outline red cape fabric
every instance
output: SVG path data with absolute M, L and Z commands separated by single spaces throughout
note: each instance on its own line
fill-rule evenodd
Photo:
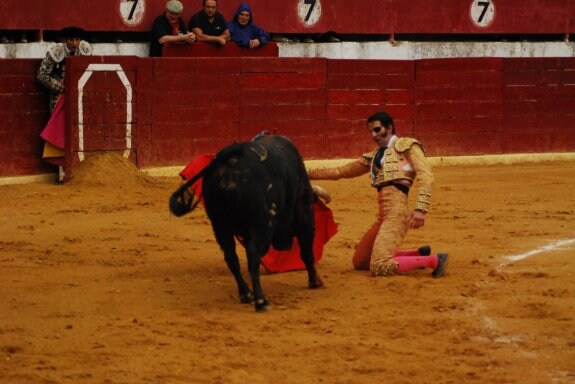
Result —
M 326 243 L 336 234 L 338 229 L 333 217 L 332 211 L 322 202 L 318 199 L 314 204 L 315 234 L 313 245 L 313 251 L 316 263 L 317 264 L 323 256 L 323 250 Z M 262 259 L 261 263 L 268 273 L 276 273 L 300 270 L 305 270 L 305 266 L 300 256 L 300 248 L 297 239 L 294 238 L 294 242 L 291 250 L 287 251 L 280 251 L 276 250 L 272 247 Z M 213 158 L 213 155 L 200 155 L 192 160 L 180 173 L 181 177 L 187 180 L 191 178 L 208 165 Z M 197 197 L 201 196 L 202 185 L 201 179 L 194 183 L 191 187 Z
M 198 173 L 205 167 L 210 163 L 214 156 L 215 155 L 200 155 L 194 158 L 179 174 L 184 180 L 189 180 Z M 190 187 L 194 192 L 196 197 L 200 198 L 202 190 L 202 180 L 201 178 Z
M 325 204 L 318 199 L 314 204 L 315 234 L 313 244 L 313 251 L 316 263 L 317 264 L 323 256 L 323 250 L 325 245 L 337 232 L 337 225 L 334 221 L 332 212 Z M 261 263 L 269 273 L 275 273 L 300 270 L 305 270 L 305 266 L 300 256 L 300 248 L 297 239 L 294 238 L 294 242 L 291 250 L 287 251 L 280 251 L 276 250 L 272 247 L 262 259 Z
M 43 139 L 58 148 L 64 149 L 65 143 L 65 120 L 64 97 L 62 94 L 59 98 L 47 124 L 43 130 L 40 135 Z

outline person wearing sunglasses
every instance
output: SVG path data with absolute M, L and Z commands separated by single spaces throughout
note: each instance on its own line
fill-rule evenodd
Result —
M 326 168 L 309 169 L 308 174 L 311 180 L 338 180 L 344 178 L 352 178 L 369 173 L 372 187 L 377 190 L 379 207 L 376 221 L 361 240 L 356 249 L 352 260 L 355 270 L 370 270 L 373 276 L 390 276 L 421 268 L 431 268 L 433 278 L 445 276 L 448 260 L 448 253 L 431 254 L 431 248 L 427 245 L 414 249 L 402 250 L 400 247 L 409 229 L 421 228 L 425 223 L 426 214 L 430 210 L 433 178 L 431 168 L 425 156 L 422 144 L 414 138 L 397 137 L 393 119 L 386 111 L 378 111 L 367 119 L 367 130 L 378 147 L 372 152 L 364 154 L 356 160 L 341 166 Z M 408 195 L 413 187 L 416 194 L 415 208 L 409 210 Z

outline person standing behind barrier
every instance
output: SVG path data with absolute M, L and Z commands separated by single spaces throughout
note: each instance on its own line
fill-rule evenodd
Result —
M 227 26 L 230 32 L 231 37 L 231 41 L 236 42 L 241 47 L 252 49 L 263 46 L 269 41 L 270 37 L 264 30 L 253 22 L 253 13 L 250 7 L 247 3 L 243 2 L 239 6 L 235 13 L 232 21 L 228 22 Z
M 65 58 L 68 56 L 84 56 L 92 54 L 92 49 L 89 43 L 84 40 L 86 34 L 83 29 L 75 26 L 69 26 L 64 28 L 60 32 L 60 37 L 63 42 L 52 45 L 41 63 L 37 73 L 37 80 L 50 91 L 49 102 L 49 107 L 51 115 L 49 122 L 43 130 L 40 136 L 45 140 L 44 151 L 42 156 L 45 161 L 58 166 L 58 182 L 63 182 L 64 178 L 64 171 L 63 167 L 64 161 L 65 120 L 64 107 L 64 98 Z
M 203 9 L 191 17 L 189 24 L 189 30 L 195 33 L 198 41 L 219 45 L 225 45 L 230 39 L 230 33 L 227 27 L 225 19 L 217 10 L 217 0 L 203 0 Z
M 64 60 L 66 56 L 83 55 L 91 55 L 92 49 L 89 43 L 84 40 L 86 34 L 83 29 L 75 26 L 69 26 L 62 29 L 60 32 L 61 43 L 57 43 L 51 46 L 41 63 L 37 75 L 37 80 L 50 91 L 49 107 L 51 112 L 53 112 L 57 101 L 60 96 L 64 91 Z
M 152 28 L 149 55 L 152 57 L 158 57 L 162 56 L 162 48 L 165 43 L 176 43 L 181 42 L 188 43 L 192 43 L 196 41 L 196 35 L 192 32 L 188 32 L 184 20 L 179 16 L 183 11 L 183 6 L 181 2 L 177 0 L 171 0 L 166 3 L 166 11 L 155 19 Z
M 330 180 L 338 180 L 342 178 L 351 178 L 370 173 L 371 185 L 377 189 L 378 195 L 379 210 L 376 221 L 364 236 L 358 245 L 352 260 L 355 269 L 368 270 L 375 276 L 389 276 L 420 268 L 433 268 L 432 276 L 436 278 L 444 276 L 449 256 L 445 253 L 431 255 L 429 245 L 412 250 L 399 250 L 409 228 L 416 229 L 423 226 L 431 204 L 431 191 L 433 179 L 431 168 L 426 159 L 421 143 L 413 138 L 396 137 L 393 119 L 388 113 L 381 111 L 369 117 L 367 121 L 368 130 L 378 147 L 374 152 L 365 154 L 353 162 L 337 167 L 307 170 L 311 180 L 325 179 Z M 415 208 L 409 215 L 408 208 L 408 193 L 416 181 L 418 185 Z

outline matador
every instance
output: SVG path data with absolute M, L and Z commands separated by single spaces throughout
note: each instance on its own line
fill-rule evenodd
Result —
M 338 180 L 344 178 L 352 178 L 369 173 L 372 187 L 377 190 L 379 208 L 376 221 L 363 237 L 357 247 L 352 260 L 354 268 L 360 270 L 370 270 L 374 276 L 389 276 L 420 268 L 431 268 L 433 277 L 437 278 L 445 275 L 448 259 L 448 253 L 432 254 L 428 245 L 413 249 L 402 250 L 400 248 L 409 228 L 416 229 L 424 225 L 426 215 L 431 205 L 433 175 L 421 143 L 415 139 L 396 136 L 393 118 L 387 113 L 381 110 L 367 119 L 367 126 L 372 138 L 379 147 L 372 152 L 364 154 L 356 160 L 338 167 L 309 169 L 308 174 L 311 180 Z M 413 187 L 417 193 L 414 209 L 410 211 L 408 205 L 408 195 Z

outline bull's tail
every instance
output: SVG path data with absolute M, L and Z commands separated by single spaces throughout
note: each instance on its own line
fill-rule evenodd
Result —
M 203 176 L 206 168 L 204 169 L 181 185 L 178 190 L 173 193 L 169 201 L 169 206 L 170 210 L 175 216 L 179 217 L 184 215 L 194 210 L 200 201 L 200 196 L 196 197 L 194 191 L 190 189 L 191 184 L 192 185 Z

